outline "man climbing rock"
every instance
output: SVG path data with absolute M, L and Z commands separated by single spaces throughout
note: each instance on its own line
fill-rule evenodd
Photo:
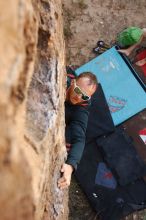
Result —
M 67 87 L 65 106 L 65 113 L 66 131 L 65 129 L 66 140 L 68 151 L 68 156 L 66 161 L 63 165 L 61 169 L 62 176 L 61 177 L 58 181 L 58 187 L 61 189 L 68 187 L 70 184 L 72 172 L 77 169 L 77 166 L 81 158 L 83 151 L 85 143 L 85 134 L 87 126 L 89 112 L 89 108 L 91 101 L 91 97 L 96 90 L 97 88 L 98 83 L 95 75 L 90 72 L 85 72 L 80 74 L 80 75 L 76 77 L 72 75 L 73 76 L 68 76 Z

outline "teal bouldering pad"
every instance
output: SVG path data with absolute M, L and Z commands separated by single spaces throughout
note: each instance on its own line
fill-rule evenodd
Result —
M 102 86 L 108 104 L 115 126 L 120 124 L 134 115 L 146 108 L 146 96 L 144 88 L 142 87 L 140 83 L 135 77 L 131 68 L 127 64 L 123 58 L 118 52 L 115 47 L 113 47 L 97 57 L 75 70 L 76 74 L 78 75 L 83 72 L 89 71 L 94 73 L 97 77 Z

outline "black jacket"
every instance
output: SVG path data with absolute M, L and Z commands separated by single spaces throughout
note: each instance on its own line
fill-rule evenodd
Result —
M 87 106 L 73 105 L 67 102 L 65 102 L 65 116 L 66 128 L 65 132 L 66 138 L 66 143 L 70 143 L 71 145 L 71 149 L 70 149 L 66 163 L 71 165 L 76 169 L 79 162 L 81 158 L 83 151 L 85 143 L 85 135 L 87 126 L 89 111 L 89 106 Z

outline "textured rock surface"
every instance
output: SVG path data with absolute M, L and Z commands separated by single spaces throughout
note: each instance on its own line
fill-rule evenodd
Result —
M 1 28 L 0 33 L 0 68 L 1 72 L 0 79 L 0 122 L 1 120 L 0 132 L 0 220 L 31 220 L 33 219 L 38 220 L 42 219 L 51 220 L 63 220 L 67 219 L 67 209 L 65 205 L 67 200 L 67 192 L 59 191 L 56 183 L 59 176 L 60 167 L 65 157 L 64 134 L 64 109 L 63 105 L 64 99 L 64 84 L 65 80 L 64 73 L 64 45 L 62 29 L 62 13 L 60 0 L 33 0 L 9 0 L 0 2 L 0 15 L 1 13 L 0 24 Z

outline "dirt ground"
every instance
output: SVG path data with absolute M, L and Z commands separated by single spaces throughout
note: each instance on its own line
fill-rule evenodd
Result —
M 146 27 L 146 0 L 82 0 L 63 0 L 64 30 L 66 45 L 66 56 L 67 64 L 81 65 L 91 59 L 95 57 L 95 55 L 92 50 L 96 45 L 97 40 L 103 40 L 108 43 L 115 39 L 116 36 L 120 31 L 129 26 L 133 26 Z M 84 194 L 73 177 L 72 183 L 70 189 L 70 198 L 69 202 L 70 210 L 70 215 L 69 220 L 96 220 L 98 219 L 96 215 L 90 206 Z M 146 220 L 146 211 L 141 211 L 143 212 L 136 213 L 126 218 L 126 220 Z

